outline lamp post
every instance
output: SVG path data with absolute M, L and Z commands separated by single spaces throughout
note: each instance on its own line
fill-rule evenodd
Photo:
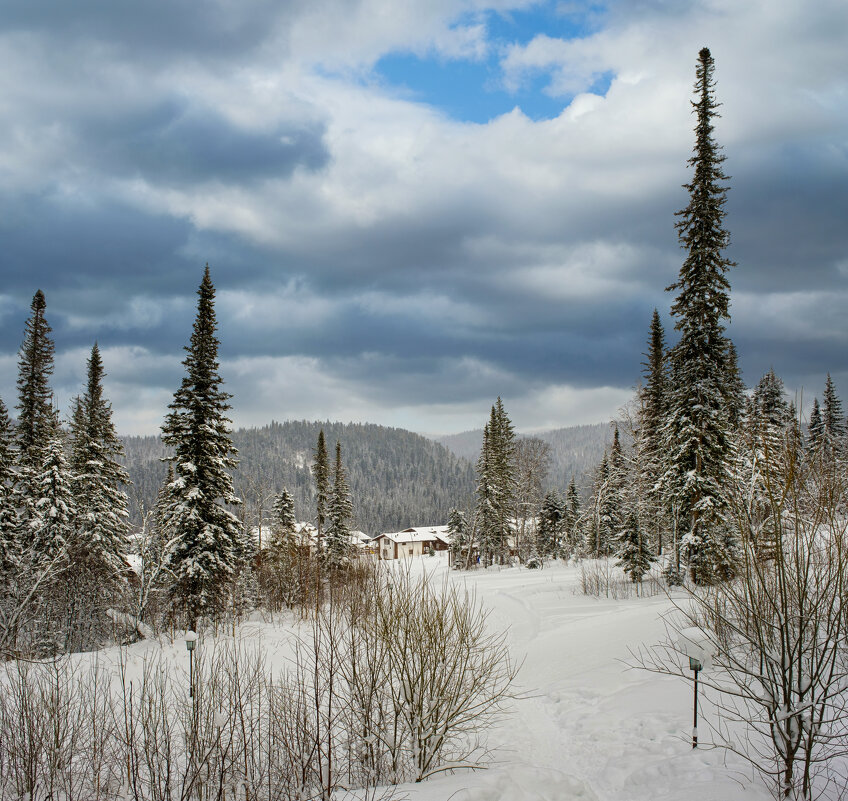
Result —
M 695 657 L 689 656 L 689 665 L 694 674 L 694 691 L 693 714 L 692 749 L 697 748 L 698 742 L 697 726 L 698 724 L 698 676 L 699 672 L 702 668 L 701 662 Z
M 689 668 L 693 671 L 694 681 L 692 747 L 693 749 L 698 747 L 698 680 L 700 671 L 710 666 L 712 654 L 715 650 L 710 632 L 700 627 L 689 627 L 678 632 L 678 642 L 679 652 L 689 658 Z
M 190 664 L 190 698 L 194 698 L 193 662 L 193 652 L 196 646 L 197 636 L 196 632 L 190 630 L 186 632 L 185 637 L 186 648 L 188 649 Z

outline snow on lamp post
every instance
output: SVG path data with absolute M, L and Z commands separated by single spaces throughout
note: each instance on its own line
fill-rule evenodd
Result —
M 193 652 L 196 646 L 197 636 L 196 632 L 189 630 L 185 635 L 185 640 L 187 651 L 188 649 L 190 664 L 190 698 L 194 698 L 193 662 Z
M 698 627 L 691 627 L 680 630 L 678 638 L 678 646 L 682 654 L 689 658 L 689 668 L 693 671 L 694 679 L 692 748 L 698 748 L 698 680 L 699 672 L 709 666 L 712 649 L 712 642 L 708 632 Z

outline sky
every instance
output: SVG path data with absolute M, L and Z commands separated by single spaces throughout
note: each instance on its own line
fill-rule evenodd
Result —
M 698 50 L 711 48 L 721 115 L 715 126 L 730 175 L 726 225 L 731 234 L 731 334 L 749 386 L 771 367 L 806 401 L 821 393 L 828 370 L 848 401 L 848 6 L 843 0 L 611 0 L 607 3 L 515 0 L 162 0 L 122 4 L 106 0 L 1 0 L 0 56 L 0 398 L 14 408 L 18 352 L 34 291 L 43 290 L 57 351 L 53 386 L 62 411 L 83 387 L 87 354 L 97 340 L 107 373 L 105 388 L 121 433 L 156 433 L 179 381 L 205 263 L 217 290 L 221 369 L 239 427 L 295 418 L 374 422 L 437 435 L 482 427 L 498 394 L 520 431 L 609 420 L 629 400 L 640 377 L 652 311 L 658 307 L 673 343 L 670 292 L 682 261 L 673 216 L 686 204 L 694 120 L 690 104 Z

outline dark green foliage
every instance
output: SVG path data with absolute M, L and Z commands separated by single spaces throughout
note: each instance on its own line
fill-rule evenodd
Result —
M 845 422 L 841 401 L 837 395 L 829 372 L 826 378 L 826 382 L 821 410 L 822 432 L 827 441 L 835 448 L 839 448 L 845 436 Z
M 109 585 L 117 586 L 128 566 L 126 555 L 129 530 L 126 493 L 123 489 L 130 481 L 120 461 L 124 450 L 113 425 L 111 405 L 104 397 L 102 383 L 104 372 L 99 350 L 96 343 L 87 362 L 88 378 L 85 394 L 74 401 L 71 425 L 71 467 L 73 474 L 73 489 L 78 508 L 77 527 L 73 559 L 90 573 L 96 574 L 103 590 Z
M 639 393 L 639 410 L 637 420 L 637 428 L 635 461 L 639 473 L 634 477 L 639 487 L 638 503 L 640 516 L 654 533 L 658 552 L 662 552 L 662 531 L 667 522 L 666 499 L 662 491 L 662 477 L 667 465 L 662 432 L 668 409 L 669 391 L 665 347 L 665 335 L 658 311 L 654 308 L 648 344 L 647 361 L 643 363 L 644 384 Z
M 577 549 L 580 539 L 580 501 L 574 477 L 572 477 L 567 489 L 564 507 L 564 514 L 563 527 L 565 539 L 564 555 L 569 556 L 573 555 Z
M 549 558 L 558 556 L 562 553 L 563 540 L 566 518 L 566 507 L 558 492 L 551 489 L 545 496 L 540 512 L 537 542 L 537 551 L 540 556 Z
M 694 171 L 692 182 L 685 185 L 690 195 L 689 204 L 679 213 L 678 236 L 686 254 L 678 280 L 667 289 L 678 291 L 671 310 L 680 339 L 670 352 L 671 386 L 668 417 L 663 432 L 669 463 L 664 479 L 669 496 L 673 501 L 683 534 L 681 548 L 696 581 L 705 584 L 732 575 L 734 557 L 725 520 L 727 504 L 727 470 L 731 449 L 730 425 L 737 414 L 738 391 L 735 355 L 725 334 L 725 322 L 729 317 L 729 282 L 725 273 L 734 264 L 722 253 L 729 244 L 729 235 L 723 226 L 728 177 L 721 168 L 725 159 L 712 135 L 718 106 L 713 93 L 713 60 L 707 48 L 700 50 L 695 83 L 697 101 L 692 104 L 697 117 L 695 151 L 689 162 Z
M 312 467 L 316 440 L 322 428 L 330 441 L 342 440 L 345 444 L 345 467 L 352 494 L 356 498 L 355 527 L 372 534 L 387 531 L 397 531 L 412 525 L 428 525 L 446 522 L 451 506 L 469 504 L 474 492 L 474 470 L 471 464 L 455 457 L 444 447 L 412 432 L 370 424 L 347 424 L 326 422 L 290 421 L 257 428 L 235 430 L 232 437 L 242 460 L 234 476 L 237 494 L 247 493 L 248 488 L 264 483 L 270 497 L 285 486 L 295 500 L 297 520 L 314 520 L 316 504 Z M 155 437 L 128 437 L 124 439 L 128 469 L 135 489 L 148 506 L 153 504 L 165 473 L 161 460 L 168 452 Z
M 814 398 L 811 411 L 808 429 L 809 444 L 812 449 L 817 448 L 821 442 L 823 433 L 823 422 L 818 398 Z
M 273 518 L 272 522 L 273 532 L 272 536 L 284 536 L 293 534 L 296 520 L 294 500 L 288 490 L 284 489 L 275 497 L 273 508 Z
M 229 394 L 220 389 L 222 381 L 218 373 L 218 340 L 215 334 L 214 290 L 207 265 L 198 292 L 198 310 L 184 365 L 186 374 L 169 407 L 170 411 L 162 428 L 162 441 L 174 451 L 168 459 L 174 466 L 174 479 L 167 491 L 170 502 L 167 518 L 170 568 L 174 575 L 172 595 L 176 605 L 184 610 L 188 625 L 196 626 L 201 614 L 219 615 L 226 585 L 236 575 L 241 528 L 238 520 L 223 504 L 238 504 L 229 470 L 237 465 L 227 417 Z
M 19 354 L 17 387 L 19 392 L 17 435 L 20 462 L 22 466 L 38 469 L 42 466 L 43 451 L 47 446 L 55 426 L 55 416 L 52 405 L 52 392 L 49 385 L 49 378 L 53 371 L 54 343 L 50 337 L 51 329 L 44 316 L 46 305 L 44 294 L 39 289 L 34 295 L 31 305 L 31 315 L 25 324 L 24 337 Z
M 489 565 L 495 559 L 502 564 L 509 556 L 515 513 L 516 474 L 514 461 L 515 437 L 512 424 L 504 408 L 502 401 L 500 396 L 492 408 L 489 421 L 484 430 L 483 444 L 477 465 L 478 481 L 478 521 L 481 558 L 484 565 Z
M 450 549 L 452 557 L 453 565 L 456 568 L 464 566 L 463 559 L 467 554 L 467 550 L 470 545 L 470 537 L 468 529 L 468 523 L 464 513 L 456 508 L 451 508 L 448 518 L 448 534 L 450 538 Z
M 341 445 L 337 441 L 333 474 L 333 483 L 328 505 L 328 522 L 325 553 L 328 564 L 337 565 L 343 564 L 349 554 L 350 546 L 350 522 L 353 516 L 353 506 L 341 455 Z
M 316 524 L 318 536 L 319 551 L 323 548 L 322 538 L 327 518 L 330 491 L 328 454 L 326 448 L 324 432 L 322 428 L 318 434 L 317 446 L 314 454 L 313 475 L 315 486 Z
M 619 534 L 617 555 L 619 560 L 618 566 L 623 568 L 624 572 L 630 576 L 632 582 L 638 583 L 649 570 L 654 557 L 648 548 L 646 540 L 641 531 L 636 513 L 632 511 L 628 516 L 624 526 Z

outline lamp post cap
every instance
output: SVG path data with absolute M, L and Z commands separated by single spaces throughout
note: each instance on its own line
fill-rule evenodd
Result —
M 191 630 L 188 630 L 185 635 L 185 641 L 187 649 L 190 651 L 194 649 L 196 641 L 198 637 L 197 633 Z

